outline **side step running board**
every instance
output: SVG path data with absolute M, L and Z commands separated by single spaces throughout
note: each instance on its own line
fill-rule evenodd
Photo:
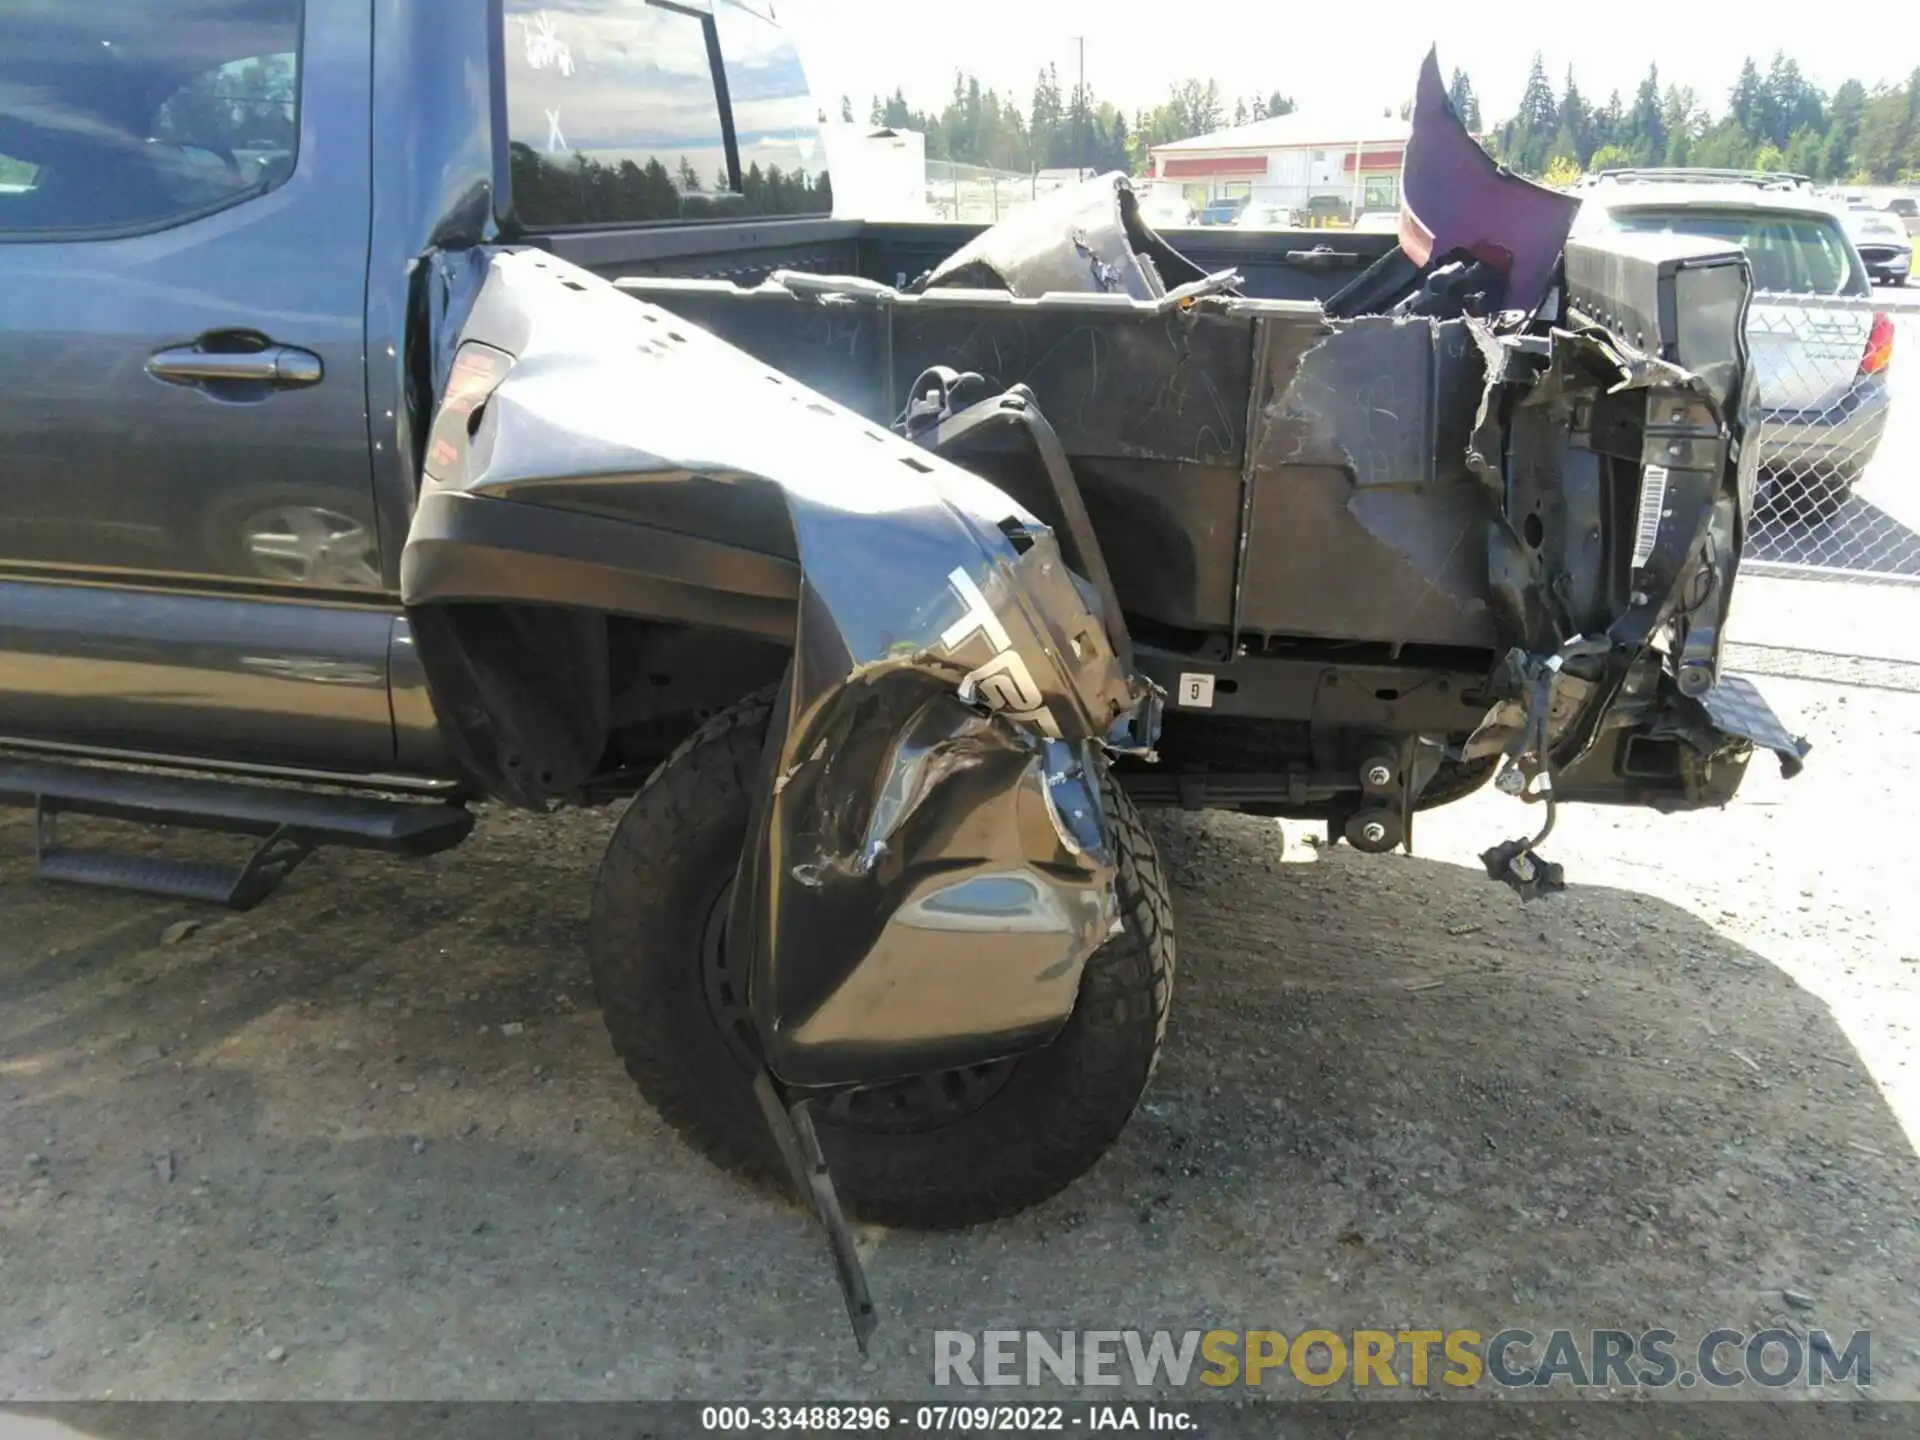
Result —
M 0 803 L 35 808 L 38 873 L 44 878 L 207 902 L 245 911 L 260 903 L 315 849 L 326 844 L 418 857 L 453 847 L 471 831 L 474 816 L 459 804 L 416 802 L 72 764 L 0 761 Z M 262 841 L 238 871 L 202 862 L 74 850 L 60 844 L 57 818 L 64 813 L 257 837 Z

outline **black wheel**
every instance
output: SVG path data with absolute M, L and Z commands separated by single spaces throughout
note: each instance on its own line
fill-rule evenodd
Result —
M 1762 524 L 1778 532 L 1784 529 L 1789 537 L 1805 538 L 1801 527 L 1825 523 L 1835 518 L 1851 495 L 1855 475 L 1823 467 L 1818 468 L 1794 467 L 1763 471 L 1755 506 Z
M 1791 500 L 1796 513 L 1805 520 L 1821 523 L 1829 522 L 1837 516 L 1851 496 L 1855 477 L 1851 471 L 1830 470 L 1805 476 L 1800 483 L 1802 488 L 1799 495 Z
M 1150 839 L 1130 803 L 1110 780 L 1103 789 L 1115 829 L 1123 931 L 1088 960 L 1074 1013 L 1050 1047 L 1014 1059 L 852 1092 L 815 1111 L 816 1125 L 844 1206 L 863 1220 L 910 1228 L 954 1228 L 1012 1215 L 1055 1194 L 1088 1169 L 1123 1129 L 1151 1075 L 1166 1027 L 1175 962 L 1170 898 Z M 722 937 L 730 885 L 746 835 L 771 702 L 764 692 L 713 718 L 657 769 L 621 819 L 600 868 L 593 903 L 591 961 L 603 1015 L 616 1051 L 643 1095 L 675 1130 L 717 1165 L 754 1180 L 787 1185 L 779 1157 L 753 1099 L 744 977 L 729 963 Z

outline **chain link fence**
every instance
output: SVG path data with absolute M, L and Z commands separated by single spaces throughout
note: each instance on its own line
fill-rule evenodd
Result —
M 1023 173 L 994 170 L 986 167 L 940 159 L 928 159 L 925 163 L 926 178 L 925 195 L 928 217 L 938 221 L 991 224 L 999 221 L 1018 208 L 1073 182 L 1071 172 L 1064 176 L 1057 172 Z
M 1748 325 L 1749 350 L 1761 390 L 1760 476 L 1745 568 L 1765 573 L 1920 579 L 1920 399 L 1920 384 L 1907 376 L 1920 362 L 1920 296 L 1878 287 L 1869 297 L 1825 297 L 1756 293 Z

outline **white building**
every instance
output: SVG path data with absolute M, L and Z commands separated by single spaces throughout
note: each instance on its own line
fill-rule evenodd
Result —
M 927 171 L 924 134 L 908 130 L 830 122 L 822 125 L 836 216 L 877 221 L 907 221 L 927 219 Z
M 1302 214 L 1336 212 L 1350 218 L 1363 212 L 1398 209 L 1400 175 L 1410 123 L 1375 111 L 1372 115 L 1333 117 L 1297 112 L 1150 148 L 1148 183 L 1157 190 L 1177 190 L 1196 210 L 1214 201 L 1239 198 L 1281 206 Z

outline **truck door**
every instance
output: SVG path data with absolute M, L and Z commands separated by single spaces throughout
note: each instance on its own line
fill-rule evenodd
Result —
M 371 0 L 85 0 L 30 0 L 0 12 L 0 738 L 357 770 L 392 764 L 393 736 L 386 686 L 395 578 L 374 517 L 363 347 L 370 190 Z

